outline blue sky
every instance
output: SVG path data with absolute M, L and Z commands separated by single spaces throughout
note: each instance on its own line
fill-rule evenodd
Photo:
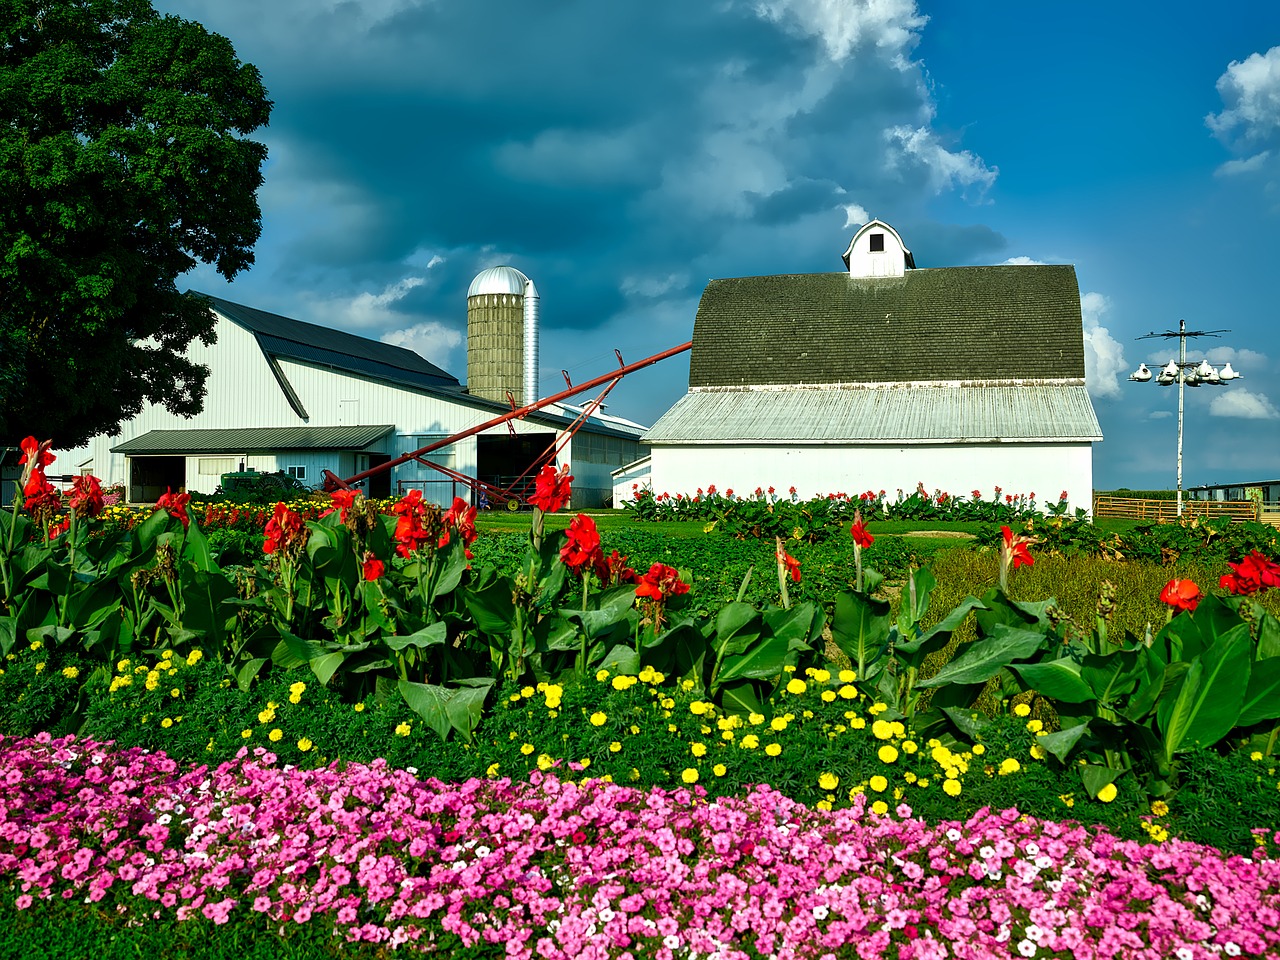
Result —
M 1193 356 L 1231 362 L 1245 378 L 1225 387 L 1187 390 L 1185 484 L 1280 478 L 1280 348 L 1276 336 L 1280 195 L 1280 3 L 1119 5 L 1115 4 L 933 3 L 904 0 L 522 0 L 156 0 L 157 9 L 198 21 L 231 39 L 241 57 L 260 68 L 275 105 L 271 126 L 257 134 L 270 148 L 256 267 L 227 286 L 207 267 L 190 274 L 189 286 L 279 313 L 406 345 L 465 379 L 465 293 L 475 272 L 509 262 L 534 278 L 543 299 L 543 393 L 557 390 L 562 366 L 581 381 L 612 366 L 614 347 L 633 361 L 689 339 L 701 290 L 708 278 L 842 269 L 839 257 L 859 223 L 873 215 L 897 227 L 921 267 L 1030 261 L 1075 264 L 1083 297 L 1090 388 L 1106 439 L 1095 447 L 1095 486 L 1172 487 L 1176 441 L 1176 389 L 1126 382 L 1137 362 L 1164 363 L 1172 354 L 1168 342 L 1135 340 L 1149 331 L 1226 328 L 1231 332 L 1189 347 Z M 678 357 L 626 379 L 611 395 L 610 412 L 651 423 L 685 391 L 688 359 Z

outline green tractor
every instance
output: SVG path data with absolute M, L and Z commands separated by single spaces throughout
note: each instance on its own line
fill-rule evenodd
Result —
M 311 492 L 310 488 L 300 480 L 281 471 L 268 473 L 250 470 L 222 474 L 217 494 L 236 496 L 254 500 L 284 500 L 305 496 Z

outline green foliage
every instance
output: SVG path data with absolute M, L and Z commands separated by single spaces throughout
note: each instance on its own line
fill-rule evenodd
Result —
M 208 370 L 184 356 L 190 342 L 212 342 L 214 320 L 199 295 L 178 293 L 175 280 L 200 262 L 213 264 L 227 280 L 249 267 L 260 230 L 260 211 L 255 197 L 267 148 L 245 136 L 267 123 L 270 107 L 257 69 L 238 60 L 230 42 L 195 23 L 157 14 L 147 0 L 95 0 L 91 3 L 48 3 L 41 0 L 8 0 L 0 5 L 0 131 L 0 244 L 7 253 L 0 265 L 0 437 L 53 436 L 70 448 L 136 415 L 148 401 L 189 417 L 200 410 Z

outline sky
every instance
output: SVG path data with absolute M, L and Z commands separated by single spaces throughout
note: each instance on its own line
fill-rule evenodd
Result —
M 270 148 L 260 200 L 264 225 L 254 267 L 227 285 L 210 266 L 191 271 L 183 285 L 259 308 L 409 347 L 465 380 L 465 297 L 471 278 L 489 265 L 512 264 L 534 279 L 542 299 L 541 393 L 562 387 L 561 368 L 579 382 L 616 366 L 615 349 L 631 362 L 690 340 L 701 290 L 711 278 L 834 271 L 857 226 L 874 216 L 895 226 L 921 267 L 1030 262 L 1074 264 L 1082 296 L 1088 387 L 1106 439 L 1093 448 L 1096 489 L 1174 487 L 1178 389 L 1127 381 L 1139 362 L 1162 365 L 1176 355 L 1177 340 L 1137 338 L 1176 329 L 1228 331 L 1188 342 L 1189 356 L 1232 365 L 1244 377 L 1226 386 L 1186 389 L 1184 486 L 1280 478 L 1280 345 L 1276 338 L 1280 240 L 1280 3 L 1246 0 L 1219 9 L 1175 0 L 1158 5 L 881 0 L 154 0 L 159 11 L 194 20 L 231 39 L 240 58 L 259 67 L 274 105 L 270 126 L 253 134 Z M 625 378 L 609 397 L 609 413 L 651 424 L 686 391 L 686 353 Z

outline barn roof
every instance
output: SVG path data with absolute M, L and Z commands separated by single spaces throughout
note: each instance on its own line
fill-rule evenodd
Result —
M 903 277 L 851 278 L 845 273 L 786 275 L 713 280 L 705 288 L 695 321 L 689 387 L 936 381 L 1083 379 L 1085 374 L 1080 297 L 1074 268 L 1069 265 L 1001 265 L 907 270 Z
M 781 389 L 704 389 L 687 392 L 643 438 L 643 443 L 798 443 L 847 442 L 896 444 L 1101 441 L 1101 429 L 1083 384 L 1042 382 L 1034 384 L 982 383 L 947 384 L 855 385 Z

